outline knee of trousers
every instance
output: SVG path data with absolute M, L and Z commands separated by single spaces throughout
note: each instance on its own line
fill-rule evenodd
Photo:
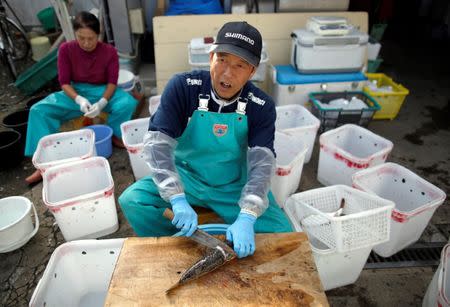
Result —
M 134 205 L 137 205 L 136 198 L 137 195 L 132 195 L 135 194 L 132 190 L 127 189 L 119 196 L 118 201 L 122 209 L 125 209 Z

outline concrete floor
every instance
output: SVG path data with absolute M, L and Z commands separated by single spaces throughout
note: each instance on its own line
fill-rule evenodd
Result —
M 449 126 L 450 82 L 449 47 L 444 45 L 427 43 L 419 44 L 413 41 L 393 39 L 383 42 L 381 56 L 384 60 L 381 71 L 409 89 L 410 93 L 397 118 L 391 121 L 374 121 L 369 125 L 370 130 L 394 142 L 394 148 L 387 160 L 401 164 L 447 192 L 450 187 L 450 135 Z M 39 232 L 23 247 L 15 251 L 0 255 L 0 306 L 26 306 L 41 276 L 54 249 L 65 242 L 52 215 L 46 208 L 41 197 L 42 183 L 30 188 L 23 185 L 23 179 L 34 169 L 29 160 L 24 160 L 19 166 L 8 171 L 2 171 L 0 178 L 0 197 L 15 195 L 23 195 L 31 199 L 37 208 L 40 220 Z M 422 299 L 435 270 L 434 266 L 402 269 L 364 270 L 354 284 L 326 292 L 331 306 L 421 306 Z M 426 242 L 443 242 L 448 240 L 450 227 L 450 207 L 448 198 L 436 211 L 420 240 Z M 126 150 L 114 148 L 113 154 L 109 161 L 114 179 L 116 198 L 134 181 Z M 12 87 L 5 87 L 8 78 L 3 74 L 0 81 L 1 95 L 0 105 L 1 119 L 9 112 L 24 106 L 27 99 Z M 298 192 L 321 186 L 316 179 L 319 152 L 317 139 L 312 158 L 304 168 Z M 126 237 L 134 235 L 118 207 L 120 229 L 106 238 Z

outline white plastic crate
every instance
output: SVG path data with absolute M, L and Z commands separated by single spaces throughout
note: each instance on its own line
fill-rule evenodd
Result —
M 442 250 L 440 263 L 428 287 L 424 297 L 422 306 L 425 307 L 437 307 L 435 306 L 450 307 L 450 244 L 446 244 Z
M 52 254 L 45 270 L 34 291 L 29 304 L 31 306 L 45 306 L 49 307 L 64 306 L 103 306 L 106 299 L 111 278 L 125 239 L 110 239 L 106 240 L 81 240 L 65 243 L 56 248 Z
M 308 163 L 311 157 L 317 132 L 320 126 L 320 121 L 304 107 L 299 105 L 286 105 L 277 107 L 276 108 L 277 116 L 275 126 L 278 131 L 292 135 L 299 139 L 303 140 L 305 144 L 308 148 L 305 156 L 304 163 Z
M 156 95 L 158 96 L 151 96 L 149 99 L 149 115 L 152 116 L 156 111 L 159 106 L 161 98 L 161 95 Z
M 124 144 L 128 152 L 129 157 L 135 180 L 139 180 L 141 178 L 150 174 L 150 169 L 145 161 L 143 147 L 144 149 L 143 139 L 145 134 L 148 130 L 150 119 L 149 117 L 127 121 L 121 124 L 122 138 Z
M 343 185 L 336 185 L 329 187 L 319 188 L 295 194 L 289 197 L 286 201 L 284 209 L 290 217 L 293 225 L 300 225 L 295 229 L 303 229 L 309 236 L 317 239 L 330 248 L 339 252 L 345 252 L 375 245 L 389 240 L 390 218 L 394 204 L 390 201 L 362 191 Z M 340 216 L 335 216 L 338 211 L 342 211 Z
M 277 155 L 276 160 L 276 171 L 271 183 L 271 190 L 279 206 L 283 207 L 285 200 L 298 189 L 300 181 L 307 148 L 302 140 L 294 136 L 279 132 L 275 132 L 274 148 Z
M 49 167 L 64 163 L 85 159 L 91 157 L 96 156 L 95 141 L 95 135 L 92 129 L 82 129 L 74 131 L 57 133 L 45 136 L 41 138 L 32 159 L 33 165 L 43 173 Z
M 351 187 L 352 183 L 352 176 L 355 172 L 384 163 L 388 155 L 392 150 L 393 146 L 392 142 L 362 127 L 352 124 L 347 124 L 324 133 L 320 137 L 320 151 L 317 177 L 318 181 L 324 185 L 345 184 Z
M 379 196 L 380 197 L 391 200 L 395 203 L 395 207 L 392 213 L 391 224 L 391 233 L 389 242 L 384 243 L 374 247 L 374 251 L 378 254 L 384 257 L 388 257 L 394 254 L 418 240 L 438 206 L 442 204 L 447 195 L 440 189 L 420 177 L 409 170 L 395 163 L 386 163 L 381 165 L 358 172 L 353 175 L 353 186 L 359 189 Z
M 93 157 L 88 159 L 67 163 L 49 168 L 43 175 L 43 190 L 42 197 L 45 204 L 54 216 L 59 227 L 66 241 L 88 238 L 97 238 L 115 232 L 118 228 L 118 221 L 114 196 L 114 184 L 108 162 L 104 157 Z

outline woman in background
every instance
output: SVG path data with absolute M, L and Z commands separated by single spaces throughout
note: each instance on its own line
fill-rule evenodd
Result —
M 78 13 L 74 21 L 74 28 L 76 40 L 64 43 L 60 47 L 58 51 L 58 77 L 62 90 L 52 94 L 36 104 L 30 110 L 25 151 L 25 156 L 33 156 L 40 138 L 59 131 L 60 124 L 83 115 L 90 118 L 96 118 L 102 111 L 108 113 L 107 125 L 113 129 L 113 144 L 122 147 L 120 124 L 131 119 L 138 102 L 128 93 L 117 87 L 119 65 L 117 51 L 113 46 L 99 41 L 100 25 L 99 20 L 92 14 L 85 11 Z M 37 169 L 32 175 L 26 178 L 26 182 L 31 183 L 38 182 L 43 178 Z

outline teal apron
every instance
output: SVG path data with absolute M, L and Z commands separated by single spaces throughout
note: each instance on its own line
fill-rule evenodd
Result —
M 238 204 L 243 188 L 247 180 L 247 167 L 246 169 L 248 131 L 247 120 L 245 113 L 246 102 L 239 100 L 237 109 L 235 113 L 222 113 L 208 112 L 207 106 L 210 95 L 205 95 L 200 98 L 198 109 L 194 111 L 182 136 L 177 139 L 178 144 L 175 150 L 175 161 L 189 205 L 210 208 L 228 224 L 232 224 L 241 210 Z M 168 236 L 174 234 L 177 230 L 169 221 L 162 217 L 163 210 L 171 205 L 160 198 L 158 190 L 151 177 L 147 176 L 130 186 L 119 198 L 119 202 L 127 219 L 138 236 Z M 255 232 L 292 232 L 289 221 L 275 201 L 271 193 L 269 193 L 269 207 L 257 220 L 255 227 Z
M 44 136 L 58 132 L 62 123 L 83 115 L 78 105 L 68 96 L 62 90 L 51 94 L 39 102 L 32 106 L 30 110 L 26 140 L 25 155 L 32 156 L 36 150 L 39 140 Z M 113 133 L 116 137 L 121 138 L 120 124 L 131 119 L 137 105 L 137 101 L 128 93 L 117 87 L 113 95 L 110 99 L 108 103 L 102 111 L 108 113 L 107 124 L 113 129 Z M 94 104 L 101 98 L 106 89 L 106 85 L 94 85 L 83 83 L 73 83 L 72 85 L 78 94 L 84 97 Z

